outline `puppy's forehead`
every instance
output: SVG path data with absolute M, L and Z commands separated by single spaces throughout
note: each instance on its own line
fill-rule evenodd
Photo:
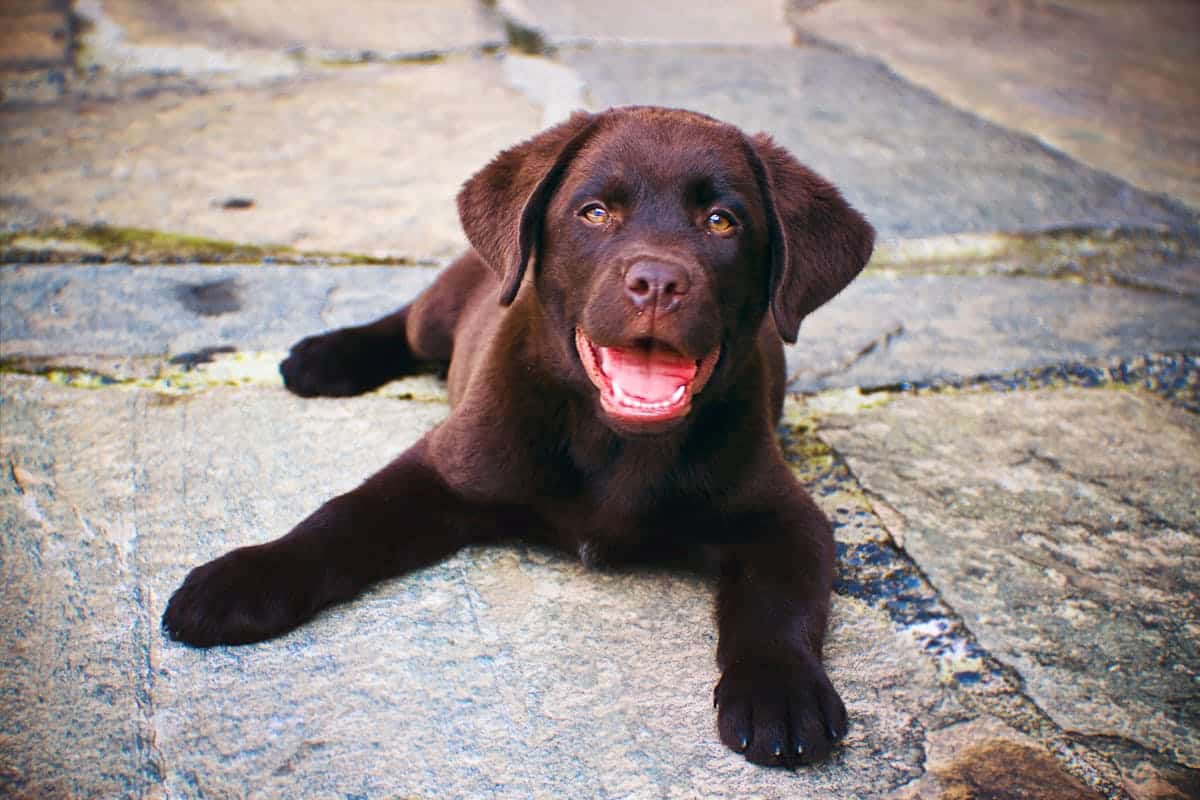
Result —
M 746 157 L 746 140 L 736 128 L 696 114 L 682 111 L 646 114 L 632 112 L 614 115 L 613 119 L 599 130 L 578 156 L 579 169 L 572 172 L 596 177 L 602 175 L 614 180 L 665 187 L 698 180 L 709 180 L 736 191 L 751 192 L 755 184 L 754 173 Z

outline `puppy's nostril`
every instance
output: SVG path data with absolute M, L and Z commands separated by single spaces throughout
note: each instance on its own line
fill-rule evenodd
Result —
M 634 265 L 626 275 L 624 284 L 628 298 L 640 309 L 652 305 L 667 310 L 674 310 L 690 287 L 687 275 L 679 266 L 651 261 L 643 261 Z

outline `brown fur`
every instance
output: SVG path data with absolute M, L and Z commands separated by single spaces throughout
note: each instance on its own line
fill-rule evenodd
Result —
M 453 414 L 402 456 L 356 489 L 331 500 L 279 540 L 234 551 L 192 571 L 168 604 L 162 623 L 172 637 L 196 646 L 253 642 L 291 630 L 325 606 L 351 598 L 372 582 L 435 562 L 467 544 L 521 537 L 574 552 L 591 564 L 700 552 L 719 565 L 717 660 L 723 673 L 714 693 L 721 740 L 756 763 L 793 765 L 823 758 L 846 729 L 846 710 L 820 664 L 832 579 L 834 551 L 830 525 L 788 471 L 775 436 L 785 385 L 781 339 L 794 342 L 802 318 L 837 293 L 860 271 L 871 253 L 874 231 L 830 186 L 763 135 L 752 137 L 707 117 L 677 110 L 637 107 L 581 114 L 501 154 L 466 183 L 459 197 L 460 216 L 473 248 L 442 273 L 416 302 L 377 322 L 303 340 L 281 366 L 288 388 L 304 396 L 356 394 L 425 365 L 447 368 Z M 710 377 L 680 419 L 632 423 L 608 416 L 575 348 L 576 327 L 605 348 L 652 341 L 689 360 L 720 352 Z M 706 221 L 714 208 L 725 209 L 737 223 L 732 233 L 714 233 Z M 603 226 L 583 221 L 581 207 L 600 200 L 609 213 Z

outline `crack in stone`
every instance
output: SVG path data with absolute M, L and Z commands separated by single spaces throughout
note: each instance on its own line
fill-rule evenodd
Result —
M 132 491 L 129 501 L 132 532 L 127 563 L 132 579 L 132 601 L 138 615 L 130 632 L 137 661 L 133 670 L 139 679 L 133 695 L 141 716 L 138 726 L 137 747 L 143 777 L 153 785 L 161 785 L 167 775 L 164 755 L 158 746 L 154 694 L 154 669 L 151 639 L 156 629 L 151 606 L 151 592 L 142 577 L 140 546 L 141 531 L 138 521 L 138 498 L 145 491 L 140 465 L 138 434 L 140 420 L 133 419 L 130 426 L 131 466 L 129 476 Z M 132 411 L 135 416 L 144 415 L 146 407 L 143 402 L 133 403 Z
M 1050 570 L 1061 575 L 1071 587 L 1081 593 L 1083 597 L 1099 595 L 1105 596 L 1106 585 L 1104 581 L 1094 578 L 1083 573 L 1073 564 L 1049 554 L 1045 555 L 1025 549 L 1013 548 L 1011 552 L 1012 556 L 1019 560 L 1044 570 Z
M 327 317 L 332 307 L 334 298 L 340 288 L 335 285 L 331 285 L 325 291 L 322 298 L 322 303 L 317 315 L 318 317 L 325 326 L 329 327 L 330 323 Z
M 1177 530 L 1193 536 L 1200 535 L 1200 531 L 1177 527 L 1157 511 L 1143 502 L 1131 497 L 1127 494 L 1121 493 L 1102 478 L 1081 474 L 1067 468 L 1056 459 L 1041 453 L 1033 447 L 1026 450 L 1028 457 L 1012 464 L 1017 467 L 1032 462 L 1039 463 L 1075 482 L 1087 485 L 1100 490 L 1140 514 L 1138 525 L 1151 530 Z M 1093 526 L 1073 520 L 1071 524 L 1077 524 L 1095 535 L 1107 536 L 1107 533 L 1099 531 Z M 1119 526 L 1114 525 L 1114 530 L 1127 530 L 1131 529 L 1127 523 Z
M 1029 389 L 1071 387 L 1092 388 L 1114 386 L 1126 386 L 1146 389 L 1193 413 L 1200 413 L 1200 351 L 1190 350 L 1170 353 L 1151 353 L 1062 363 L 1001 373 L 915 381 L 905 381 L 858 388 L 862 395 L 882 394 L 886 395 L 927 394 L 963 391 L 987 391 L 1006 392 Z
M 22 476 L 23 471 L 18 468 L 10 456 L 8 460 L 9 474 L 17 493 L 20 497 L 23 510 L 30 518 L 45 530 L 51 530 L 50 524 L 36 498 L 26 486 Z
M 853 353 L 843 359 L 840 363 L 821 371 L 813 373 L 807 373 L 802 369 L 788 376 L 787 381 L 789 385 L 803 377 L 813 382 L 819 382 L 839 374 L 847 372 L 863 359 L 875 352 L 886 350 L 890 345 L 893 339 L 900 337 L 905 333 L 905 328 L 902 322 L 897 322 Z

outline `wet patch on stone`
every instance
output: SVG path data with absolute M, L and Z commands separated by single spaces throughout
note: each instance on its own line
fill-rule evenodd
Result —
M 188 310 L 200 316 L 217 316 L 238 311 L 242 307 L 238 285 L 235 278 L 227 278 L 198 284 L 180 284 L 175 289 L 176 299 Z

